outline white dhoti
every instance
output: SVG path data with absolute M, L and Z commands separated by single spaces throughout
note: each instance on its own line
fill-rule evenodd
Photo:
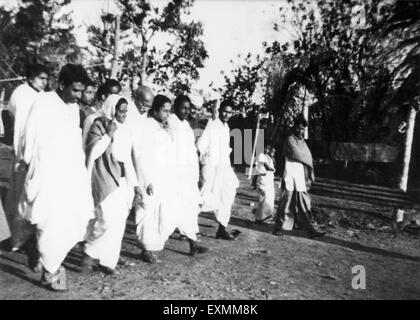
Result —
M 126 220 L 128 216 L 133 194 L 129 190 L 126 180 L 121 178 L 119 187 L 114 191 L 105 199 L 100 203 L 101 219 L 101 234 L 97 237 L 93 236 L 89 236 L 85 247 L 85 253 L 94 259 L 98 259 L 100 264 L 103 266 L 113 269 L 117 266 L 120 254 L 122 241 L 126 225 Z
M 147 196 L 146 194 L 144 201 L 146 209 L 140 208 L 136 209 L 136 216 L 137 234 L 139 243 L 142 248 L 149 251 L 158 251 L 163 250 L 166 241 L 175 228 L 175 222 L 171 215 L 172 208 L 168 204 L 161 196 L 157 195 Z
M 176 212 L 179 201 L 176 194 L 177 186 L 175 182 L 174 169 L 174 158 L 175 160 L 174 145 L 171 136 L 157 121 L 152 118 L 146 118 L 142 123 L 143 127 L 137 138 L 137 142 L 135 150 L 135 164 L 137 168 L 138 178 L 139 183 L 142 184 L 145 190 L 151 184 L 153 187 L 153 195 L 144 195 L 145 209 L 141 208 L 136 208 L 136 218 L 138 239 L 140 246 L 149 251 L 158 251 L 163 249 L 165 242 L 175 229 L 177 220 Z
M 88 174 L 84 162 L 85 158 L 82 147 L 81 134 L 78 121 L 78 106 L 65 104 L 55 92 L 48 92 L 38 97 L 34 104 L 28 117 L 24 138 L 24 160 L 29 166 L 19 204 L 19 211 L 22 216 L 38 227 L 38 248 L 40 255 L 40 260 L 46 270 L 50 273 L 56 273 L 65 257 L 74 245 L 83 240 L 88 222 L 93 216 L 93 204 Z
M 170 174 L 174 176 L 174 182 L 175 186 L 173 191 L 177 200 L 174 212 L 176 216 L 176 226 L 183 235 L 196 242 L 199 230 L 198 225 L 198 216 L 200 209 L 201 195 L 198 187 L 199 173 L 199 168 L 197 151 L 195 143 L 194 133 L 188 121 L 179 119 L 174 113 L 167 120 L 172 131 L 175 144 L 175 166 Z
M 201 193 L 203 204 L 201 211 L 214 211 L 216 219 L 219 223 L 226 227 L 228 225 L 231 215 L 231 208 L 235 200 L 236 190 L 239 186 L 239 182 L 232 168 L 229 164 L 223 164 L 217 165 L 207 164 L 203 166 L 202 171 L 204 181 Z
M 198 217 L 200 210 L 200 203 L 201 199 L 196 179 L 189 179 L 188 169 L 183 171 L 181 167 L 178 173 L 179 179 L 175 190 L 177 199 L 176 208 L 176 218 L 175 225 L 183 235 L 192 240 L 197 242 L 197 233 L 199 232 L 198 221 Z

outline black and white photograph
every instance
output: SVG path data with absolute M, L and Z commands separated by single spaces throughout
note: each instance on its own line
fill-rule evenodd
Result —
M 217 316 L 267 319 L 263 305 L 278 300 L 420 300 L 420 55 L 420 0 L 395 0 L 0 0 L 0 300 L 137 300 L 161 302 L 145 306 L 160 319 L 204 318 Z

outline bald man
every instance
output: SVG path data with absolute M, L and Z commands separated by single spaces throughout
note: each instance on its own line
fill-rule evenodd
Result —
M 133 95 L 134 101 L 135 104 L 139 113 L 143 115 L 143 114 L 147 114 L 148 111 L 151 107 L 154 97 L 152 90 L 148 87 L 146 86 L 140 85 L 136 90 Z

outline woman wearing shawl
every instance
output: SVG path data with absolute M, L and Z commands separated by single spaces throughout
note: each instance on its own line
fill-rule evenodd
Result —
M 304 139 L 304 133 L 307 126 L 307 121 L 302 117 L 297 117 L 294 122 L 293 133 L 287 139 L 285 145 L 285 166 L 283 180 L 281 186 L 281 192 L 273 234 L 281 235 L 281 230 L 292 230 L 296 219 L 300 227 L 302 227 L 308 235 L 310 237 L 322 236 L 323 234 L 315 231 L 312 225 L 311 218 L 311 204 L 308 190 L 315 179 L 314 174 L 312 155 Z
M 82 266 L 85 271 L 91 270 L 95 263 L 95 260 L 99 260 L 99 269 L 108 274 L 113 273 L 118 261 L 127 218 L 133 199 L 133 190 L 136 195 L 136 200 L 139 200 L 140 194 L 131 156 L 133 143 L 131 134 L 125 123 L 127 112 L 127 99 L 113 93 L 105 101 L 103 107 L 103 116 L 98 117 L 93 123 L 87 135 L 86 142 L 86 165 L 92 180 L 92 191 L 94 202 L 96 219 L 91 223 L 86 240 L 85 251 L 86 256 L 83 261 Z

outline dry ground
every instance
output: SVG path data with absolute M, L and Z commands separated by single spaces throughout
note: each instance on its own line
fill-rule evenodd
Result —
M 123 245 L 122 256 L 128 261 L 128 265 L 118 267 L 116 275 L 108 276 L 99 273 L 80 275 L 78 267 L 81 255 L 81 248 L 75 248 L 69 255 L 65 263 L 70 291 L 65 293 L 51 293 L 38 285 L 40 275 L 30 272 L 26 265 L 26 256 L 21 253 L 0 252 L 0 299 L 420 299 L 420 235 L 416 230 L 396 235 L 391 231 L 386 220 L 382 227 L 360 228 L 342 225 L 343 219 L 338 223 L 327 223 L 328 236 L 319 240 L 311 240 L 296 234 L 279 237 L 270 234 L 272 225 L 259 226 L 253 223 L 251 202 L 256 200 L 255 194 L 249 187 L 249 181 L 240 173 L 241 184 L 233 211 L 231 228 L 242 232 L 237 239 L 230 242 L 215 239 L 216 224 L 211 214 L 202 214 L 200 218 L 201 242 L 211 248 L 211 253 L 192 258 L 187 255 L 188 242 L 180 240 L 176 234 L 169 240 L 164 251 L 159 254 L 160 263 L 149 265 L 138 260 L 139 251 L 135 245 L 133 224 L 129 222 Z M 321 197 L 313 197 L 315 210 L 333 216 L 362 216 L 366 205 Z M 353 290 L 351 284 L 353 275 L 350 270 L 356 265 L 363 265 L 366 270 L 366 290 Z

